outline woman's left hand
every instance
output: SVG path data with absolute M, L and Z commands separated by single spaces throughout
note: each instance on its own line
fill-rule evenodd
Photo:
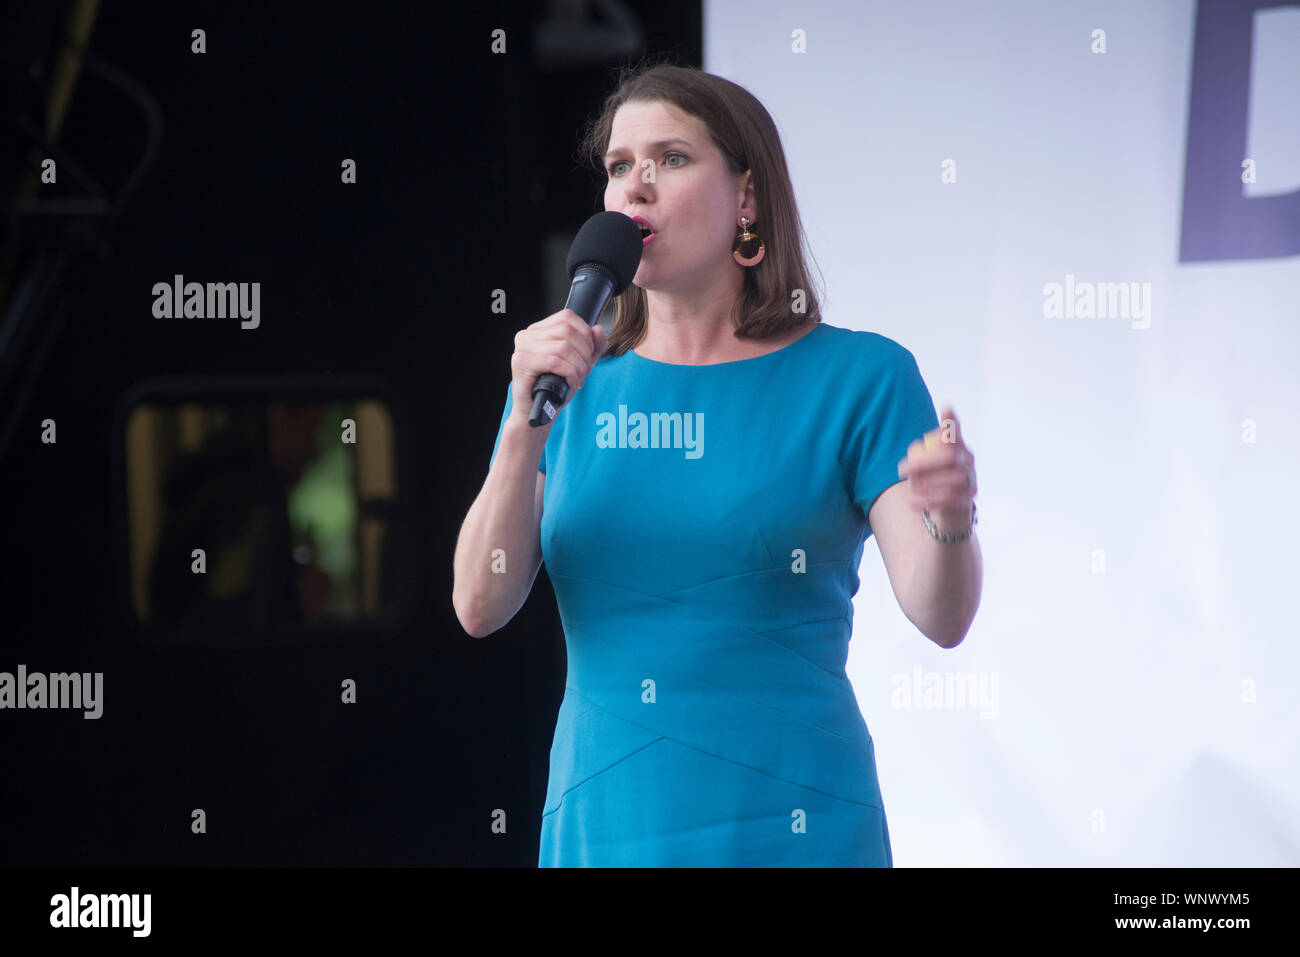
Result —
M 945 406 L 940 417 L 940 427 L 910 444 L 907 457 L 899 462 L 898 477 L 908 479 L 912 507 L 915 512 L 927 511 L 938 529 L 943 532 L 963 531 L 970 526 L 972 512 L 972 503 L 978 488 L 974 468 L 974 456 L 964 444 L 959 424 L 951 406 Z

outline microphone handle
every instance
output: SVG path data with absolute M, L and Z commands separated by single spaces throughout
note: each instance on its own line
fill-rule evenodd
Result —
M 596 263 L 587 263 L 579 267 L 574 274 L 569 295 L 564 308 L 572 310 L 591 326 L 596 323 L 614 292 L 615 278 L 610 270 Z M 551 423 L 568 396 L 569 384 L 563 376 L 547 372 L 538 376 L 532 391 L 532 404 L 529 421 L 531 426 L 538 427 Z

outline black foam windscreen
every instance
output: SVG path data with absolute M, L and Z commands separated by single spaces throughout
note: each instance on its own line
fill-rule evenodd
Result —
M 603 266 L 613 275 L 616 285 L 613 295 L 620 295 L 631 282 L 639 265 L 643 249 L 643 237 L 637 224 L 629 217 L 617 211 L 605 211 L 591 216 L 579 230 L 570 247 L 566 261 L 566 268 L 571 280 L 581 266 L 591 264 Z

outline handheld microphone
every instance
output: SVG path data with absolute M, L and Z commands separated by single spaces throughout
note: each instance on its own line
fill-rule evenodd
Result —
M 622 293 L 634 277 L 642 255 L 643 237 L 638 226 L 630 217 L 615 211 L 606 211 L 591 216 L 575 236 L 566 258 L 566 269 L 571 278 L 571 288 L 565 306 L 583 318 L 589 326 L 595 324 L 610 299 Z M 540 374 L 533 387 L 530 425 L 537 427 L 552 422 L 568 395 L 569 385 L 565 377 L 552 373 Z

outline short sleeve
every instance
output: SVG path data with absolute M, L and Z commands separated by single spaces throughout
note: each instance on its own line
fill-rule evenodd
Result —
M 912 442 L 938 427 L 938 419 L 932 398 L 911 352 L 891 341 L 891 351 L 895 351 L 867 402 L 860 441 L 855 443 L 857 455 L 854 482 L 854 500 L 865 516 L 885 489 L 900 481 L 898 467 Z
M 489 470 L 494 462 L 500 443 L 504 427 L 512 411 L 513 382 L 507 384 L 507 390 L 505 406 L 499 425 L 498 431 L 489 462 Z M 544 474 L 546 470 L 545 460 L 546 456 L 546 451 L 544 447 L 539 463 L 539 470 Z

